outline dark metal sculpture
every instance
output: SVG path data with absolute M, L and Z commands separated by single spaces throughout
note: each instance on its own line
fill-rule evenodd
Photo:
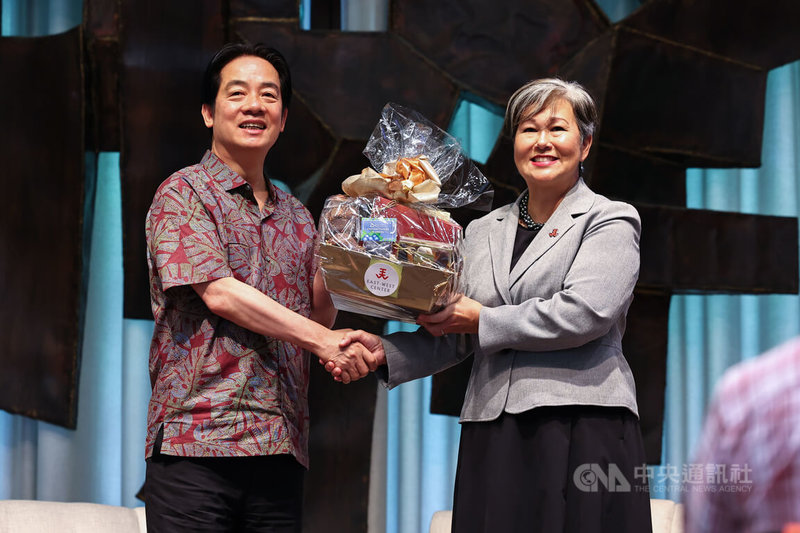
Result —
M 186 166 L 199 162 L 210 143 L 210 135 L 201 121 L 201 76 L 209 57 L 224 43 L 224 26 L 221 1 L 176 0 L 167 3 L 130 1 L 120 2 L 120 74 L 118 104 L 120 125 L 123 211 L 125 290 L 124 312 L 126 317 L 152 319 L 144 231 L 144 220 L 157 186 L 172 173 Z
M 0 38 L 3 78 L 0 88 L 2 139 L 0 146 L 4 203 L 0 212 L 0 278 L 2 285 L 0 292 L 0 349 L 4 371 L 0 373 L 0 408 L 70 428 L 76 425 L 78 384 L 88 272 L 90 218 L 93 204 L 94 174 L 84 172 L 84 117 L 81 31 L 77 28 L 64 34 L 40 38 Z
M 754 0 L 651 0 L 622 22 L 612 25 L 591 0 L 553 0 L 490 2 L 479 0 L 397 0 L 392 3 L 389 32 L 338 32 L 339 0 L 317 0 L 312 7 L 312 32 L 299 31 L 297 0 L 181 0 L 176 2 L 85 0 L 83 41 L 75 35 L 49 66 L 50 96 L 62 98 L 63 124 L 72 125 L 61 137 L 12 136 L 27 152 L 2 146 L 4 161 L 11 161 L 8 183 L 22 184 L 28 175 L 21 154 L 59 153 L 60 176 L 68 174 L 73 185 L 81 183 L 83 158 L 81 101 L 86 102 L 86 141 L 93 150 L 121 150 L 125 247 L 125 317 L 151 319 L 143 234 L 144 215 L 158 184 L 175 170 L 197 161 L 209 144 L 200 117 L 199 79 L 210 53 L 225 41 L 243 38 L 262 41 L 281 49 L 292 66 L 296 89 L 286 129 L 268 158 L 267 174 L 289 184 L 316 216 L 326 196 L 339 192 L 340 181 L 368 164 L 361 152 L 383 105 L 389 101 L 408 105 L 446 128 L 460 98 L 475 96 L 500 106 L 526 80 L 556 74 L 583 82 L 597 98 L 602 118 L 587 169 L 590 185 L 599 193 L 633 202 L 643 217 L 642 269 L 625 339 L 625 351 L 637 380 L 641 417 L 649 461 L 660 461 L 668 314 L 671 294 L 682 292 L 792 293 L 798 292 L 797 219 L 686 210 L 685 168 L 759 166 L 767 70 L 800 57 L 800 5 L 792 0 L 771 1 L 768 9 Z M 14 227 L 32 229 L 19 205 L 8 206 L 0 216 L 7 253 L 0 261 L 6 282 L 4 351 L 14 358 L 0 390 L 1 407 L 44 419 L 40 405 L 53 406 L 66 426 L 74 423 L 76 388 L 51 389 L 61 375 L 74 385 L 79 351 L 82 270 L 80 238 L 84 196 L 32 196 L 26 210 L 35 202 L 68 216 L 46 227 L 56 242 L 71 242 L 55 273 L 41 261 L 20 262 L 40 248 L 29 233 L 17 234 Z M 307 531 L 365 531 L 370 444 L 375 393 L 371 380 L 341 388 L 314 364 L 312 395 L 311 469 L 307 483 Z M 501 135 L 483 169 L 495 186 L 496 206 L 514 199 L 523 185 L 513 165 L 510 139 Z M 469 362 L 434 377 L 433 411 L 454 415 L 460 410 Z M 44 40 L 0 41 L 2 62 L 33 73 L 44 63 L 19 59 Z M 338 324 L 380 331 L 384 322 L 342 312 Z M 43 333 L 33 342 L 17 334 L 19 309 Z M 44 302 L 59 312 L 41 313 L 44 303 L 30 298 L 38 286 L 61 287 Z M 349 502 L 346 513 L 327 504 L 332 489 Z M 81 83 L 66 66 L 83 64 L 86 91 Z M 465 225 L 477 214 L 460 208 L 453 216 Z M 17 124 L 5 113 L 0 120 L 6 131 L 17 132 Z M 50 165 L 35 176 L 55 176 Z M 14 198 L 27 198 L 22 187 Z

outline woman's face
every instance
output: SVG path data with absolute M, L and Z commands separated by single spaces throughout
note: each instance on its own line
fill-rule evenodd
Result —
M 514 137 L 514 157 L 517 168 L 529 188 L 545 187 L 570 188 L 577 181 L 579 164 L 587 157 L 592 141 L 591 135 L 582 142 L 579 128 L 571 105 L 565 99 L 557 99 L 552 106 L 545 108 L 538 113 L 520 122 Z

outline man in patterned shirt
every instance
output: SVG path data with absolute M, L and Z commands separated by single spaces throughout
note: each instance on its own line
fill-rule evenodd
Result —
M 685 493 L 686 533 L 721 532 L 761 533 L 784 531 L 787 524 L 800 521 L 800 338 L 795 338 L 754 359 L 737 364 L 726 371 L 715 389 L 693 463 L 704 470 L 702 483 L 688 485 Z
M 290 72 L 282 54 L 265 46 L 239 43 L 224 46 L 211 60 L 204 76 L 202 118 L 212 133 L 212 145 L 199 164 L 182 169 L 168 178 L 157 190 L 146 221 L 152 304 L 155 326 L 149 362 L 152 389 L 146 445 L 147 468 L 145 490 L 148 531 L 300 531 L 304 468 L 308 466 L 308 411 L 309 351 L 323 361 L 334 361 L 347 367 L 343 382 L 359 378 L 378 367 L 373 355 L 361 346 L 343 352 L 338 346 L 343 334 L 329 330 L 336 312 L 317 272 L 314 257 L 315 226 L 311 215 L 297 199 L 273 186 L 264 176 L 264 160 L 285 125 L 291 93 Z

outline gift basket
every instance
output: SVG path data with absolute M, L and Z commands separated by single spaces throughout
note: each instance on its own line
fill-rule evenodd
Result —
M 490 209 L 492 193 L 487 179 L 463 153 L 457 140 L 413 110 L 391 103 L 384 107 L 380 119 L 363 152 L 373 166 L 343 181 L 342 188 L 345 194 L 328 197 L 320 217 L 317 256 L 326 286 L 337 309 L 383 318 L 414 322 L 418 314 L 434 312 L 447 304 L 460 290 L 463 261 L 463 231 L 445 209 L 466 206 L 482 210 Z

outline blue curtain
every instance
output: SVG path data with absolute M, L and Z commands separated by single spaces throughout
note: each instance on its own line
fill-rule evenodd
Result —
M 641 5 L 646 0 L 596 0 L 596 2 L 612 23 L 618 22 L 625 18 Z
M 654 496 L 681 500 L 680 476 L 683 466 L 691 462 L 692 449 L 700 433 L 708 400 L 719 377 L 730 365 L 755 356 L 800 333 L 800 298 L 796 295 L 684 295 L 673 297 L 671 301 L 663 466 L 657 470 L 653 482 Z M 757 214 L 796 217 L 800 214 L 800 162 L 797 155 L 800 151 L 800 62 L 794 62 L 771 71 L 768 76 L 762 152 L 762 167 L 755 169 L 688 169 L 687 174 L 687 207 Z
M 0 411 L 0 498 L 81 501 L 130 506 L 138 505 L 135 495 L 144 479 L 143 449 L 147 400 L 150 393 L 146 359 L 153 325 L 150 321 L 124 320 L 122 314 L 123 288 L 121 203 L 119 157 L 118 153 L 87 154 L 87 172 L 96 174 L 97 185 L 94 200 L 94 223 L 92 229 L 87 302 L 78 405 L 77 430 L 71 430 Z M 41 0 L 22 2 L 4 0 L 2 4 L 2 35 L 29 37 L 60 33 L 80 24 L 82 20 L 82 1 Z
M 27 1 L 3 0 L 2 5 L 2 36 L 10 36 L 33 37 L 60 33 L 79 25 L 82 21 L 82 2 L 78 0 L 31 0 Z
M 87 167 L 97 172 L 95 211 L 77 430 L 73 431 L 0 411 L 0 497 L 138 505 L 135 495 L 144 477 L 143 445 L 149 385 L 146 362 L 153 322 L 122 319 L 122 238 L 120 185 L 118 154 L 107 153 Z M 671 308 L 663 466 L 653 472 L 653 496 L 680 499 L 680 469 L 689 462 L 713 385 L 728 365 L 756 355 L 800 331 L 800 299 L 793 295 L 758 296 L 674 296 Z M 386 532 L 425 532 L 434 510 L 450 508 L 459 428 L 455 418 L 429 414 L 430 378 L 401 386 L 387 394 L 386 411 L 376 414 L 385 423 L 386 461 L 377 468 L 385 477 L 385 514 Z M 688 207 L 791 216 L 798 216 L 800 166 L 796 154 L 800 152 L 800 63 L 792 63 L 769 73 L 761 169 L 708 170 L 692 169 L 687 172 Z M 2 1 L 2 34 L 35 36 L 61 32 L 81 23 L 81 1 Z M 484 161 L 502 122 L 497 110 L 465 95 L 449 128 L 475 160 Z M 355 0 L 345 1 L 349 6 L 346 24 L 349 29 L 363 30 L 385 23 L 383 11 L 371 11 L 363 27 L 351 16 L 358 11 Z M 599 1 L 613 22 L 621 19 L 640 5 L 638 1 L 621 2 Z
M 97 170 L 97 181 L 89 272 L 89 280 L 78 405 L 77 430 L 71 430 L 0 411 L 0 498 L 78 501 L 133 506 L 138 504 L 135 496 L 144 478 L 143 446 L 149 383 L 146 360 L 153 322 L 122 320 L 123 289 L 121 203 L 118 154 L 103 153 L 89 168 Z

